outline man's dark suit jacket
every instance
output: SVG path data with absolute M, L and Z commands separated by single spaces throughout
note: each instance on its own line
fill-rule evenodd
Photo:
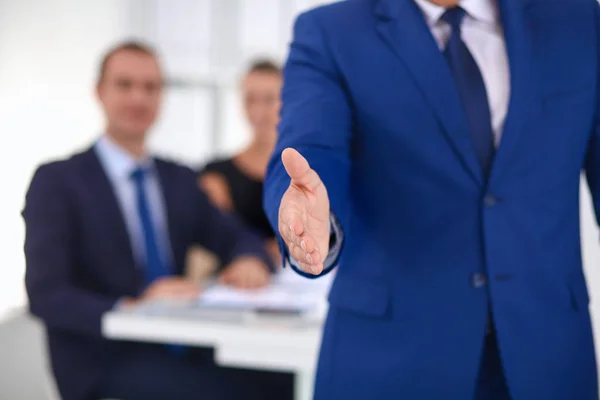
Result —
M 36 171 L 27 194 L 23 214 L 26 226 L 25 254 L 26 258 L 26 285 L 31 312 L 42 320 L 46 327 L 52 366 L 63 400 L 81 400 L 88 396 L 111 363 L 112 358 L 133 344 L 110 341 L 103 338 L 101 331 L 101 316 L 112 308 L 122 296 L 139 296 L 143 283 L 143 269 L 136 266 L 125 223 L 112 188 L 93 148 L 68 159 L 43 165 Z M 186 252 L 192 244 L 198 244 L 217 254 L 224 265 L 240 255 L 257 255 L 267 261 L 260 242 L 231 217 L 223 215 L 211 206 L 207 198 L 197 187 L 195 174 L 192 170 L 168 161 L 154 159 L 163 193 L 169 229 L 169 236 L 177 274 L 182 274 Z

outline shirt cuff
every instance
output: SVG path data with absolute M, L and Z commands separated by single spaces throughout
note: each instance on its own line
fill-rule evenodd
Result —
M 329 252 L 323 264 L 324 269 L 319 276 L 325 275 L 333 270 L 337 265 L 343 242 L 343 232 L 340 225 L 335 216 L 331 213 L 329 222 L 330 238 L 330 245 Z M 293 257 L 289 257 L 289 264 L 297 271 L 301 270 L 299 265 Z

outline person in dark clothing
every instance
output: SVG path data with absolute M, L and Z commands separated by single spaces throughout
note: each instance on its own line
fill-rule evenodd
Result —
M 252 141 L 246 149 L 230 158 L 214 160 L 206 165 L 199 173 L 199 183 L 213 204 L 223 211 L 235 213 L 244 222 L 264 239 L 266 249 L 276 263 L 280 263 L 280 254 L 274 238 L 274 233 L 264 213 L 262 206 L 262 187 L 267 164 L 277 139 L 277 125 L 279 120 L 280 96 L 282 81 L 281 69 L 274 63 L 266 60 L 260 60 L 253 63 L 245 74 L 242 85 L 244 109 L 252 131 Z
M 123 400 L 188 400 L 287 399 L 293 388 L 284 388 L 277 374 L 224 368 L 216 364 L 211 349 L 110 340 L 103 336 L 102 317 L 107 312 L 141 302 L 161 299 L 194 301 L 200 288 L 185 277 L 184 268 L 187 249 L 194 245 L 201 245 L 215 253 L 221 262 L 218 274 L 227 274 L 229 283 L 237 287 L 260 287 L 267 284 L 273 269 L 260 239 L 230 215 L 220 212 L 197 186 L 195 171 L 184 166 L 152 155 L 146 147 L 146 138 L 160 108 L 163 77 L 155 51 L 142 43 L 129 42 L 115 47 L 104 57 L 97 82 L 97 96 L 106 117 L 106 130 L 91 147 L 66 159 L 44 164 L 36 170 L 27 193 L 23 213 L 25 228 L 26 285 L 30 310 L 45 326 L 53 374 L 63 400 L 96 400 L 102 398 L 117 398 Z

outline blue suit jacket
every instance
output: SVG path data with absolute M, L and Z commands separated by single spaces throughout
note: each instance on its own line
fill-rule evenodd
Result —
M 36 171 L 29 189 L 23 214 L 26 226 L 26 285 L 32 313 L 41 318 L 46 327 L 53 370 L 61 393 L 64 400 L 81 400 L 87 398 L 94 386 L 110 366 L 115 357 L 136 345 L 105 340 L 101 333 L 101 318 L 122 296 L 138 296 L 144 282 L 142 270 L 136 266 L 125 224 L 114 193 L 94 150 L 90 149 L 67 160 L 43 165 Z M 188 248 L 193 244 L 199 244 L 216 253 L 225 264 L 241 254 L 254 254 L 268 260 L 262 249 L 261 241 L 250 235 L 234 220 L 221 214 L 209 204 L 207 197 L 197 189 L 195 172 L 174 163 L 156 159 L 155 163 L 163 190 L 171 245 L 177 274 L 181 274 Z
M 265 208 L 275 228 L 280 199 L 290 183 L 279 157 L 285 147 L 297 148 L 324 180 L 333 210 L 345 234 L 337 276 L 330 294 L 330 309 L 324 334 L 316 387 L 316 399 L 473 399 L 487 319 L 491 307 L 512 399 L 589 400 L 598 398 L 596 367 L 580 247 L 579 204 L 580 174 L 584 166 L 598 214 L 600 208 L 599 14 L 597 0 L 499 0 L 510 66 L 511 100 L 502 138 L 489 179 L 483 176 L 469 138 L 467 123 L 449 68 L 413 0 L 349 0 L 309 11 L 298 18 L 284 75 L 283 106 L 279 142 L 266 179 Z

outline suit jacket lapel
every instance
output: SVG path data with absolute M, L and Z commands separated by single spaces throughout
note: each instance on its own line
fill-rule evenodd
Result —
M 119 253 L 125 256 L 129 265 L 134 266 L 135 264 L 132 245 L 127 230 L 122 212 L 120 208 L 113 188 L 93 148 L 83 154 L 87 167 L 85 172 L 87 176 L 87 181 L 97 200 L 97 208 L 98 212 L 106 222 L 109 229 L 108 234 L 114 237 L 114 244 Z
M 531 37 L 527 27 L 526 13 L 525 6 L 528 2 L 521 0 L 500 0 L 500 7 L 509 63 L 510 75 L 510 96 L 509 107 L 500 143 L 490 177 L 490 182 L 497 180 L 510 164 L 518 143 L 526 133 L 522 130 L 535 94 L 535 77 L 532 73 L 532 48 Z
M 162 192 L 164 201 L 166 216 L 166 222 L 169 234 L 169 239 L 173 261 L 176 264 L 173 266 L 177 271 L 185 265 L 185 244 L 182 250 L 181 238 L 178 233 L 178 230 L 173 228 L 179 225 L 177 218 L 177 198 L 179 194 L 178 190 L 175 184 L 175 177 L 171 175 L 172 170 L 169 165 L 159 159 L 155 159 L 155 163 Z
M 420 10 L 413 0 L 378 0 L 375 12 L 377 18 L 376 29 L 384 41 L 404 63 L 434 111 L 452 147 L 459 156 L 462 162 L 473 178 L 479 184 L 483 184 L 484 180 L 483 173 L 471 141 L 468 130 L 468 124 L 461 105 L 461 101 L 450 70 L 443 55 L 433 37 Z M 397 17 L 402 14 L 402 18 Z

